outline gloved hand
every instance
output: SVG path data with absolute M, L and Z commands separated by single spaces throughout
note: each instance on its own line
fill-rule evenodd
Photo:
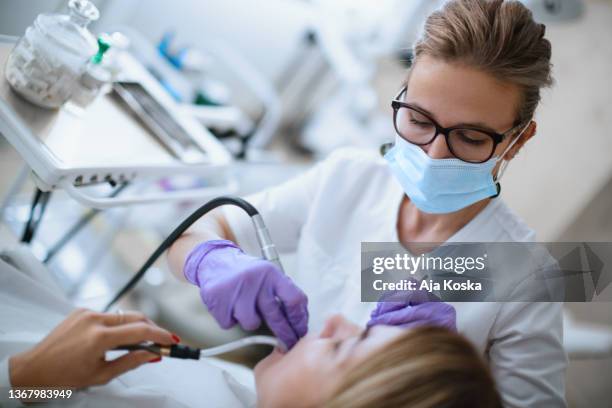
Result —
M 443 327 L 456 332 L 456 312 L 454 307 L 447 303 L 441 301 L 429 292 L 421 290 L 418 290 L 407 293 L 394 293 L 378 302 L 376 309 L 371 313 L 371 317 L 367 324 L 368 327 L 376 325 L 390 325 L 405 328 L 428 325 Z
M 203 243 L 194 248 L 188 256 L 183 271 L 187 280 L 200 288 L 200 296 L 210 312 L 222 328 L 227 329 L 238 323 L 244 330 L 254 330 L 261 325 L 263 319 L 275 335 L 290 349 L 307 331 L 308 318 L 307 297 L 277 266 L 266 260 L 247 255 L 233 242 L 225 240 L 211 240 Z

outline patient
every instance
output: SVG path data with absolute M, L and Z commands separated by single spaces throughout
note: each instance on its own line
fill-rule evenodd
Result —
M 488 369 L 475 349 L 461 336 L 443 328 L 428 326 L 422 326 L 406 330 L 393 326 L 374 326 L 364 330 L 339 316 L 328 319 L 322 333 L 318 336 L 308 335 L 301 339 L 293 349 L 284 356 L 276 350 L 255 367 L 258 403 L 262 407 L 307 407 L 314 406 L 337 407 L 449 407 L 502 407 L 500 399 Z
M 259 407 L 467 407 L 502 407 L 489 370 L 474 348 L 462 337 L 445 328 L 426 326 L 404 329 L 393 326 L 374 326 L 364 330 L 338 315 L 329 319 L 319 335 L 306 335 L 286 355 L 275 350 L 255 367 L 256 397 L 231 396 L 232 383 L 218 382 L 206 391 L 208 402 L 215 400 L 210 406 L 248 406 L 256 400 Z M 113 379 L 100 380 L 93 366 L 104 367 L 103 348 L 90 338 L 79 339 L 96 328 L 83 327 L 89 322 L 102 321 L 115 318 L 114 314 L 98 314 L 100 318 L 92 317 L 92 312 L 76 311 L 31 350 L 18 354 L 11 361 L 11 382 L 13 387 L 73 386 L 80 389 L 96 384 L 101 385 Z M 208 383 L 217 375 L 213 366 L 188 366 L 185 361 L 166 361 L 174 382 L 196 389 L 201 389 L 201 381 Z M 135 382 L 142 386 L 148 383 L 152 398 L 161 397 L 162 389 L 157 385 L 154 371 L 147 373 L 147 352 L 139 351 L 145 358 L 140 359 L 139 377 L 130 379 L 128 370 L 135 368 L 136 363 L 115 372 L 115 376 L 128 377 L 123 381 L 128 387 Z M 106 397 L 102 394 L 82 397 L 65 403 L 72 405 L 88 404 L 94 406 L 100 397 L 130 405 L 130 396 L 110 395 Z M 163 338 L 166 332 L 150 323 L 153 335 Z M 172 395 L 167 395 L 163 406 L 171 406 Z M 86 362 L 78 356 L 84 356 L 92 361 Z M 37 358 L 26 358 L 31 353 Z M 175 402 L 179 407 L 184 400 Z M 78 316 L 88 316 L 84 321 Z
M 47 269 L 33 262 L 8 262 L 11 254 L 1 253 L 0 258 L 0 390 L 0 406 L 12 406 L 17 401 L 9 399 L 8 387 L 40 387 L 69 386 L 80 390 L 69 399 L 60 402 L 62 406 L 167 407 L 201 406 L 220 407 L 252 406 L 256 402 L 259 407 L 305 407 L 316 406 L 339 407 L 501 407 L 499 396 L 486 366 L 472 346 L 460 336 L 445 328 L 423 326 L 407 329 L 394 326 L 377 325 L 365 330 L 339 316 L 329 317 L 321 333 L 304 336 L 286 355 L 275 351 L 257 365 L 254 372 L 256 387 L 249 387 L 252 371 L 213 360 L 189 361 L 163 358 L 145 351 L 134 351 L 118 360 L 106 361 L 104 352 L 122 344 L 150 341 L 166 344 L 178 341 L 172 334 L 156 325 L 140 313 L 126 311 L 123 315 L 77 310 L 46 279 Z

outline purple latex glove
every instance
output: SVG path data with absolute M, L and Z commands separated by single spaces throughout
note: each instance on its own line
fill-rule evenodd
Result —
M 199 287 L 202 300 L 222 328 L 227 329 L 238 323 L 244 330 L 253 330 L 259 327 L 263 319 L 275 335 L 290 349 L 307 331 L 308 318 L 307 297 L 278 267 L 269 261 L 245 254 L 235 243 L 225 240 L 211 240 L 203 243 L 194 248 L 188 256 L 184 266 L 184 275 L 188 281 Z
M 428 291 L 418 290 L 407 293 L 394 293 L 378 302 L 376 309 L 371 313 L 371 317 L 367 324 L 368 327 L 376 325 L 385 325 L 398 326 L 404 328 L 409 328 L 428 325 L 447 328 L 452 331 L 457 331 L 456 324 L 456 312 L 454 307 L 447 303 L 441 301 Z

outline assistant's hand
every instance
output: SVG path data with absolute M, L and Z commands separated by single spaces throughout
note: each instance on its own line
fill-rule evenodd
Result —
M 141 343 L 147 341 L 168 345 L 178 342 L 178 337 L 157 326 L 140 313 L 134 312 L 126 312 L 122 314 L 99 313 L 83 309 L 78 309 L 72 313 L 38 344 L 34 348 L 11 357 L 9 364 L 11 385 L 15 387 L 57 386 L 81 388 L 93 385 L 105 384 L 115 377 L 148 362 L 160 361 L 159 355 L 142 350 L 132 351 L 114 360 L 105 361 L 105 352 L 121 345 Z
M 410 292 L 394 293 L 378 302 L 376 309 L 371 313 L 371 317 L 366 326 L 383 325 L 397 326 L 405 328 L 428 325 L 446 328 L 456 332 L 456 312 L 454 307 L 447 303 L 441 301 L 432 294 L 422 290 L 418 290 Z
M 307 332 L 308 318 L 307 297 L 277 266 L 268 261 L 248 255 L 232 242 L 225 240 L 215 240 L 202 243 L 192 250 L 187 259 L 183 271 L 187 280 L 200 288 L 201 298 L 221 327 L 227 329 L 238 323 L 244 330 L 253 330 L 259 327 L 263 320 L 277 337 L 290 349 Z

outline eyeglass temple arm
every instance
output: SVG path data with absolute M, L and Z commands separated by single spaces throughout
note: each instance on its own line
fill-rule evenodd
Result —
M 407 87 L 408 86 L 404 85 L 396 96 L 395 96 L 394 100 L 399 100 L 400 96 L 406 91 Z

